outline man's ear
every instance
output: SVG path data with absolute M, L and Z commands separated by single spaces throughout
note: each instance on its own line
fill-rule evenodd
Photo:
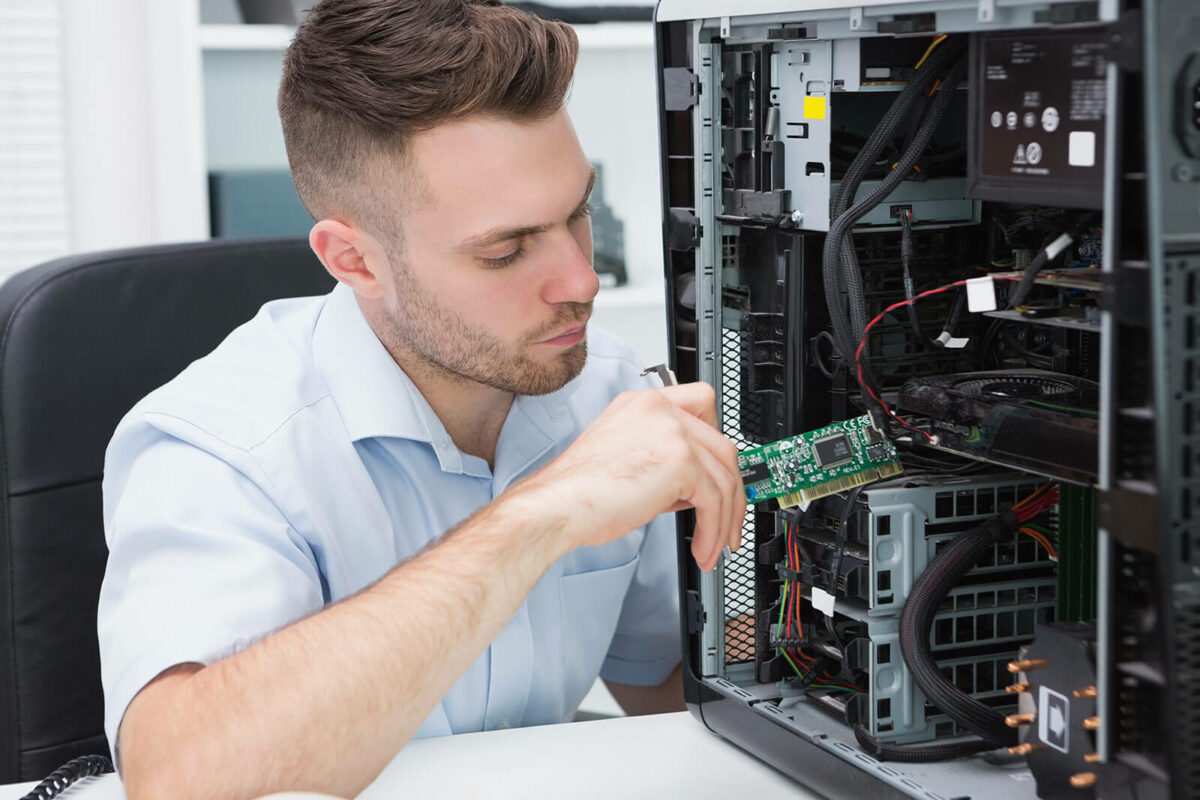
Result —
M 337 280 L 348 285 L 359 295 L 366 298 L 377 299 L 383 294 L 384 252 L 370 235 L 354 225 L 328 218 L 318 221 L 309 233 L 309 245 L 330 274 Z

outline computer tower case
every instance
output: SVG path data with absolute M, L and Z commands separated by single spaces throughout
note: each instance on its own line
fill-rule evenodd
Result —
M 882 480 L 839 485 L 800 507 L 754 502 L 744 520 L 744 546 L 704 575 L 689 557 L 692 519 L 678 515 L 686 699 L 700 723 L 830 798 L 1200 798 L 1200 562 L 1200 2 L 1185 0 L 660 0 L 655 16 L 670 363 L 681 381 L 705 380 L 716 388 L 720 425 L 744 452 L 863 415 L 896 446 L 903 472 Z

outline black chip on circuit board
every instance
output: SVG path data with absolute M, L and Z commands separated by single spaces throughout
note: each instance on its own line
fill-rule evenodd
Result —
M 743 479 L 743 483 L 747 486 L 769 479 L 771 475 L 768 465 L 760 462 L 761 463 L 752 464 L 741 469 L 741 474 Z
M 823 468 L 834 466 L 853 460 L 853 452 L 848 437 L 844 434 L 839 434 L 814 443 L 813 447 L 817 462 Z

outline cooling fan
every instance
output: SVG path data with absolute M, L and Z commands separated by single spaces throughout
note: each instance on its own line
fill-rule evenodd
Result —
M 900 410 L 914 416 L 913 423 L 937 437 L 937 446 L 970 456 L 1035 471 L 1052 477 L 1087 483 L 1095 481 L 1098 462 L 1098 385 L 1092 381 L 1058 373 L 1033 369 L 963 373 L 908 380 L 901 390 L 898 403 Z

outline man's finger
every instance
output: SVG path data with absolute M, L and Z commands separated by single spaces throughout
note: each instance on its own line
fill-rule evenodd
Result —
M 740 546 L 742 524 L 745 516 L 746 505 L 744 488 L 737 462 L 737 449 L 729 439 L 699 420 L 685 413 L 678 415 L 689 434 L 716 459 L 727 478 L 721 478 L 718 485 L 726 485 L 730 504 L 728 523 L 722 530 L 724 539 L 733 550 Z
M 714 507 L 714 514 L 718 524 L 712 533 L 711 539 L 702 550 L 705 554 L 705 563 L 715 563 L 724 547 L 729 543 L 729 532 L 734 505 L 732 494 L 735 487 L 726 467 L 710 452 L 702 446 L 695 446 L 696 459 L 707 474 L 712 492 L 702 500 Z
M 716 409 L 716 398 L 714 389 L 704 381 L 665 387 L 659 390 L 673 403 L 692 416 L 702 420 L 714 429 L 718 427 Z

